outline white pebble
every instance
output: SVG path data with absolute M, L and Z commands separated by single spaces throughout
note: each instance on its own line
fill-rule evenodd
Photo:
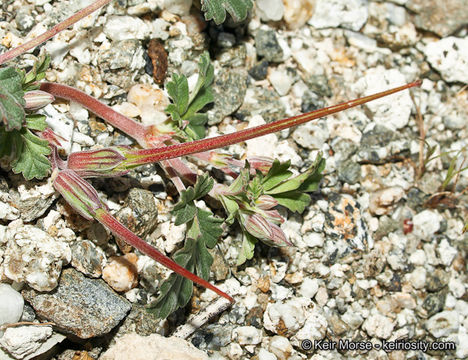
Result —
M 259 352 L 258 355 L 258 360 L 277 360 L 277 357 L 272 353 L 262 348 Z
M 443 311 L 433 316 L 426 321 L 425 326 L 430 333 L 436 338 L 445 337 L 449 335 L 458 331 L 459 323 L 459 314 L 455 311 Z
M 367 318 L 363 324 L 363 329 L 367 332 L 369 336 L 375 336 L 384 339 L 388 339 L 392 335 L 393 329 L 395 325 L 391 319 L 378 313 L 372 315 Z
M 319 283 L 317 279 L 305 278 L 299 290 L 299 294 L 307 298 L 313 298 L 317 292 L 319 287 Z
M 290 78 L 285 71 L 280 70 L 278 69 L 279 70 L 274 70 L 270 71 L 268 75 L 268 79 L 276 91 L 280 96 L 285 96 L 290 90 L 292 83 L 291 79 Z
M 22 315 L 23 311 L 24 302 L 23 298 L 20 293 L 13 289 L 10 285 L 6 284 L 0 284 L 0 325 L 6 324 L 15 323 L 19 321 Z
M 236 328 L 233 332 L 233 340 L 238 342 L 241 345 L 254 345 L 259 344 L 262 340 L 262 334 L 261 330 L 256 328 L 252 326 L 243 326 Z
M 282 0 L 256 0 L 256 6 L 257 10 L 260 16 L 263 21 L 278 21 L 282 19 L 284 12 L 284 5 Z
M 449 82 L 461 82 L 468 83 L 468 38 L 447 37 L 438 41 L 435 41 L 427 45 L 424 51 L 428 61 L 433 67 L 439 71 L 444 79 Z
M 440 228 L 440 223 L 442 219 L 441 215 L 437 211 L 431 210 L 425 210 L 413 216 L 413 234 L 424 240 L 430 240 L 430 237 L 437 232 Z
M 417 266 L 421 266 L 425 264 L 426 260 L 426 256 L 424 250 L 420 249 L 417 249 L 410 255 L 409 260 L 411 263 Z

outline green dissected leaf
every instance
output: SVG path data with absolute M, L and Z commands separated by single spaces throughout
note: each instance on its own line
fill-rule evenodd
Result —
M 35 114 L 29 114 L 27 115 L 26 116 L 26 127 L 32 130 L 43 131 L 47 128 L 46 117 L 45 115 Z
M 237 22 L 241 21 L 245 19 L 247 15 L 249 10 L 252 8 L 253 4 L 251 0 L 202 0 L 202 9 L 205 13 L 205 19 L 209 20 L 213 19 L 218 25 L 225 21 L 226 15 L 226 11 L 231 15 L 233 19 Z
M 242 264 L 247 260 L 249 260 L 253 258 L 255 246 L 258 240 L 253 236 L 250 234 L 246 232 L 244 232 L 243 240 L 239 255 L 238 256 L 237 261 L 237 265 L 241 265 Z
M 310 203 L 310 196 L 300 191 L 294 190 L 296 191 L 292 191 L 275 195 L 274 194 L 274 198 L 278 201 L 279 205 L 283 206 L 294 212 L 302 213 L 305 209 Z
M 207 115 L 199 113 L 206 105 L 214 101 L 214 98 L 211 86 L 214 76 L 214 68 L 210 62 L 208 51 L 201 55 L 199 63 L 199 74 L 197 82 L 193 91 L 189 94 L 188 82 L 186 76 L 174 74 L 172 81 L 167 84 L 167 89 L 173 103 L 168 106 L 166 110 L 170 115 L 173 121 L 177 123 L 180 128 L 184 123 L 188 123 L 183 130 L 186 136 L 190 140 L 200 139 L 204 137 L 206 131 L 205 126 L 208 120 Z
M 0 112 L 1 120 L 5 127 L 6 131 L 10 131 L 14 129 L 19 130 L 22 128 L 26 113 L 24 109 L 25 102 L 24 98 L 24 93 L 21 82 L 21 76 L 14 68 L 8 67 L 0 69 Z
M 187 223 L 187 237 L 183 248 L 177 251 L 174 256 L 174 261 L 204 279 L 208 280 L 213 259 L 208 250 L 213 248 L 223 231 L 221 226 L 223 219 L 217 218 L 209 211 L 197 208 L 194 201 L 204 196 L 210 191 L 213 186 L 214 181 L 206 174 L 199 177 L 194 187 L 190 187 L 185 191 L 181 193 L 181 199 L 175 207 L 173 212 L 176 216 L 176 223 L 180 224 Z M 186 306 L 191 296 L 193 288 L 193 282 L 177 274 L 171 274 L 161 287 L 161 292 L 154 304 L 151 305 L 151 312 L 155 313 L 158 317 L 164 318 L 180 307 Z
M 27 91 L 36 90 L 40 87 L 38 82 L 45 77 L 45 72 L 49 66 L 50 62 L 50 56 L 46 54 L 40 57 L 34 64 L 32 69 L 27 73 L 23 70 L 20 71 L 22 79 L 22 83 L 23 91 Z
M 51 150 L 50 150 L 48 141 L 40 138 L 35 135 L 27 128 L 23 128 L 18 134 L 22 140 L 16 139 L 16 159 L 11 163 L 13 171 L 16 173 L 22 173 L 26 180 L 30 180 L 34 178 L 41 179 L 46 176 L 51 167 L 50 163 L 46 156 L 50 154 Z
M 271 188 L 267 191 L 264 192 L 270 195 L 282 193 L 291 191 L 299 189 L 303 192 L 309 192 L 317 190 L 321 177 L 321 173 L 325 166 L 325 160 L 321 157 L 320 153 L 312 166 L 307 170 L 301 174 L 282 182 Z
M 273 188 L 283 181 L 289 178 L 293 174 L 288 169 L 290 165 L 289 161 L 282 163 L 275 159 L 269 171 L 262 181 L 262 184 L 265 191 L 267 191 Z
M 187 111 L 189 96 L 189 91 L 187 78 L 183 75 L 173 74 L 172 81 L 167 84 L 167 90 L 169 95 L 172 99 L 178 113 L 183 114 Z

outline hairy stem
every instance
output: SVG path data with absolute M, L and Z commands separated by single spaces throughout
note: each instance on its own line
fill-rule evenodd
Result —
M 75 14 L 56 25 L 44 33 L 40 35 L 18 47 L 4 53 L 0 55 L 0 65 L 18 56 L 48 40 L 60 32 L 64 30 L 95 11 L 100 8 L 108 4 L 112 0 L 97 0 L 92 4 L 85 8 L 79 11 Z
M 96 210 L 96 219 L 104 225 L 117 236 L 119 237 L 129 244 L 155 260 L 161 264 L 176 272 L 178 274 L 200 285 L 213 291 L 231 302 L 235 301 L 231 297 L 210 283 L 187 270 L 172 260 L 144 241 L 116 220 L 113 216 L 103 209 Z
M 170 146 L 162 148 L 152 149 L 136 150 L 133 152 L 135 156 L 135 166 L 139 165 L 183 156 L 215 149 L 234 144 L 254 138 L 283 130 L 287 128 L 294 127 L 316 119 L 336 113 L 400 91 L 416 86 L 420 86 L 421 82 L 417 81 L 406 85 L 382 92 L 343 103 L 296 116 L 251 128 L 245 129 L 234 133 Z

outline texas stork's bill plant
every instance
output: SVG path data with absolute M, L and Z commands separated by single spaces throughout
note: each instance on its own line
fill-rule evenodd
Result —
M 259 240 L 271 246 L 292 246 L 280 227 L 284 220 L 276 208 L 280 205 L 294 212 L 302 213 L 310 203 L 309 193 L 317 190 L 326 163 L 319 153 L 313 164 L 304 172 L 294 176 L 289 169 L 291 163 L 264 158 L 251 158 L 241 161 L 216 149 L 299 125 L 419 85 L 418 81 L 379 93 L 322 109 L 229 134 L 205 139 L 206 114 L 202 110 L 213 101 L 212 84 L 215 73 L 208 54 L 204 53 L 200 56 L 198 78 L 195 88 L 190 93 L 186 76 L 174 74 L 165 86 L 172 102 L 165 110 L 170 116 L 164 124 L 146 126 L 121 114 L 81 91 L 68 86 L 42 81 L 49 64 L 49 56 L 40 56 L 29 72 L 9 66 L 0 67 L 0 157 L 8 159 L 13 172 L 22 174 L 28 180 L 52 176 L 53 185 L 71 207 L 86 219 L 99 221 L 117 237 L 175 272 L 161 286 L 159 296 L 149 308 L 158 316 L 164 318 L 177 309 L 186 305 L 191 297 L 194 282 L 213 291 L 232 302 L 232 297 L 208 282 L 213 259 L 210 252 L 223 232 L 222 224 L 237 221 L 244 235 L 238 262 L 240 264 L 253 257 L 255 245 Z M 176 225 L 187 224 L 186 243 L 170 258 L 137 236 L 113 217 L 87 178 L 123 176 L 136 166 L 159 162 L 180 193 L 180 199 L 173 209 Z M 47 127 L 46 117 L 34 112 L 52 101 L 57 98 L 75 101 L 112 125 L 135 139 L 140 144 L 138 148 L 116 146 L 72 153 L 65 160 L 60 156 L 61 138 Z M 217 184 L 209 175 L 197 176 L 180 158 L 187 155 L 208 163 L 235 178 L 231 185 Z M 197 207 L 197 201 L 207 196 L 215 197 L 221 203 L 227 215 L 226 219 L 216 217 L 209 209 Z M 100 0 L 54 28 L 55 34 L 106 3 L 110 0 Z M 0 65 L 53 36 L 49 34 L 32 41 L 32 45 L 23 46 L 0 55 Z

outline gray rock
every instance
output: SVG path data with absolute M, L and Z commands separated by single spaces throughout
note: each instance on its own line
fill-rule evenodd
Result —
M 433 32 L 442 37 L 446 37 L 468 23 L 468 2 L 465 0 L 448 0 L 444 1 L 428 0 L 408 0 L 406 4 L 407 8 L 416 13 L 414 17 L 414 22 L 416 26 L 425 30 Z
M 214 96 L 214 104 L 213 109 L 208 112 L 209 120 L 210 125 L 216 124 L 222 121 L 227 116 L 236 111 L 243 103 L 247 87 L 247 71 L 243 69 L 225 69 L 223 68 L 217 75 L 215 79 L 213 88 Z
M 249 87 L 247 95 L 252 91 L 251 96 L 247 96 L 246 97 L 242 105 L 236 113 L 236 116 L 242 119 L 256 115 L 260 115 L 267 123 L 284 118 L 286 114 L 284 105 L 279 99 L 278 94 L 274 91 L 257 87 L 252 90 Z
M 435 271 L 431 272 L 429 272 L 427 278 L 426 287 L 427 291 L 434 292 L 440 291 L 440 290 L 448 284 L 449 278 L 451 276 L 444 271 L 440 269 L 436 269 Z
M 156 227 L 158 212 L 155 199 L 152 192 L 144 189 L 132 188 L 129 192 L 125 202 L 125 206 L 116 213 L 116 218 L 133 232 L 137 235 L 144 238 Z
M 246 62 L 247 56 L 247 52 L 246 48 L 244 44 L 239 45 L 234 47 L 224 49 L 220 54 L 218 58 L 219 64 L 224 67 L 228 67 L 237 68 L 244 67 Z
M 395 156 L 404 156 L 409 150 L 409 141 L 403 137 L 400 133 L 393 131 L 382 125 L 377 124 L 373 129 L 364 133 L 361 138 L 360 149 L 357 154 L 358 156 L 358 161 L 375 164 L 381 164 L 387 162 L 388 159 Z
M 309 90 L 317 94 L 321 98 L 326 97 L 330 97 L 333 95 L 332 90 L 329 84 L 327 76 L 324 75 L 308 74 L 303 77 L 304 82 L 308 85 Z
M 248 71 L 249 75 L 253 77 L 256 80 L 262 80 L 266 78 L 269 64 L 267 60 L 262 60 L 253 67 Z
M 437 313 L 438 313 L 444 309 L 447 293 L 447 291 L 441 291 L 437 293 L 428 294 L 424 300 L 422 304 L 422 308 L 425 310 L 425 316 L 430 317 Z
M 71 262 L 72 266 L 84 274 L 91 277 L 97 278 L 101 276 L 104 262 L 105 260 L 105 256 L 102 250 L 94 245 L 95 244 L 88 240 L 81 240 L 74 243 L 71 248 L 72 252 L 72 260 Z
M 67 269 L 62 272 L 59 285 L 53 293 L 43 293 L 32 290 L 23 290 L 22 295 L 33 307 L 39 317 L 55 323 L 57 328 L 66 333 L 72 334 L 83 339 L 104 335 L 114 328 L 126 315 L 132 307 L 129 302 L 115 293 L 104 281 L 100 280 L 89 279 L 75 270 Z
M 42 216 L 56 199 L 58 196 L 51 184 L 45 182 L 36 184 L 19 185 L 17 189 L 10 190 L 10 199 L 9 204 L 19 211 L 24 222 L 30 222 Z
M 144 50 L 139 40 L 133 39 L 125 39 L 127 40 L 116 41 L 112 44 L 114 45 L 108 49 L 98 53 L 98 62 L 101 72 L 102 79 L 120 87 L 128 91 L 132 84 L 134 76 L 129 76 L 128 73 L 137 71 L 143 69 L 146 63 L 144 57 Z
M 35 22 L 34 17 L 29 13 L 31 12 L 27 9 L 20 9 L 17 13 L 15 19 L 18 29 L 23 31 L 27 31 L 31 29 Z
M 166 326 L 165 328 L 166 321 L 158 318 L 151 314 L 146 307 L 138 304 L 133 304 L 130 312 L 122 324 L 119 328 L 117 333 L 116 338 L 128 333 L 136 333 L 143 336 L 148 336 L 154 333 L 165 335 L 167 331 Z
M 257 51 L 257 55 L 265 60 L 273 62 L 281 62 L 283 59 L 283 51 L 276 37 L 275 31 L 271 30 L 265 30 L 261 29 L 256 32 L 255 38 L 255 46 Z
M 356 161 L 350 160 L 346 160 L 339 163 L 337 167 L 338 177 L 339 180 L 345 183 L 351 184 L 356 184 L 360 180 L 361 174 L 361 167 Z
M 236 42 L 235 36 L 233 34 L 224 32 L 221 32 L 218 36 L 217 41 L 217 45 L 222 48 L 230 48 L 234 46 Z

